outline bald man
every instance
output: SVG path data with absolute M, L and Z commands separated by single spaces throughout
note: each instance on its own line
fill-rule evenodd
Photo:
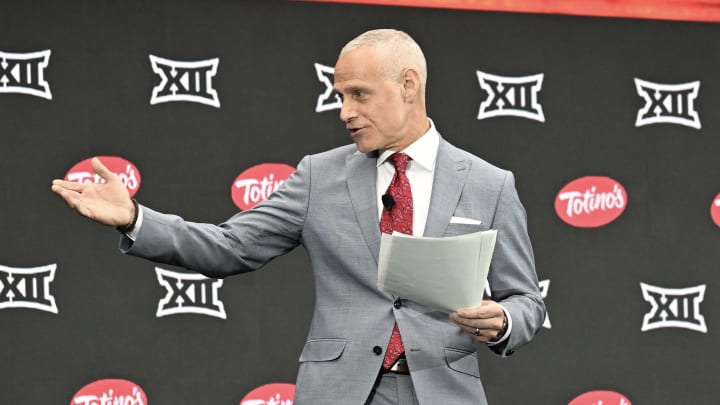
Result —
M 220 277 L 256 270 L 274 258 L 302 245 L 311 259 L 316 289 L 316 302 L 307 341 L 299 359 L 295 404 L 487 404 L 477 363 L 477 349 L 484 346 L 505 357 L 532 339 L 543 323 L 545 311 L 538 284 L 524 210 L 515 190 L 513 173 L 498 168 L 444 140 L 426 111 L 425 92 L 427 73 L 425 57 L 416 42 L 404 32 L 384 28 L 361 34 L 343 47 L 335 67 L 335 89 L 343 98 L 341 116 L 354 143 L 303 158 L 294 174 L 264 202 L 217 225 L 188 222 L 177 216 L 161 213 L 132 201 L 121 181 L 95 158 L 92 163 L 96 172 L 106 180 L 106 184 L 81 184 L 55 180 L 51 188 L 82 215 L 122 230 L 121 249 L 125 253 L 194 270 L 211 277 Z M 447 313 L 380 291 L 377 286 L 378 256 L 381 232 L 396 232 L 433 237 L 452 236 L 497 228 L 497 241 L 488 279 L 492 297 L 478 306 Z

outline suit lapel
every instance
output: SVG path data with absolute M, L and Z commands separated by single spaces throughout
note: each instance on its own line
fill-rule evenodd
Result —
M 469 172 L 470 162 L 466 159 L 450 144 L 441 138 L 437 154 L 431 198 L 424 236 L 431 237 L 440 237 L 444 234 L 457 205 Z
M 377 154 L 354 153 L 348 157 L 347 163 L 348 175 L 347 181 L 351 204 L 365 240 L 376 263 L 379 255 L 380 237 L 379 220 L 378 213 L 376 189 L 376 168 Z
M 444 234 L 457 205 L 467 177 L 470 163 L 451 145 L 441 138 L 437 154 L 431 199 L 424 235 L 430 237 L 440 237 Z M 352 206 L 366 243 L 373 257 L 377 261 L 379 254 L 380 236 L 376 189 L 376 168 L 377 154 L 354 153 L 348 157 L 347 162 L 348 174 L 347 183 Z

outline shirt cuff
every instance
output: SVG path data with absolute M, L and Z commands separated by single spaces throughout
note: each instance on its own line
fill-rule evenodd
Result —
M 128 238 L 134 242 L 137 238 L 140 229 L 142 224 L 143 218 L 143 213 L 142 206 L 138 206 L 138 217 L 133 228 L 130 232 L 125 233 L 125 234 Z
M 493 346 L 501 343 L 508 339 L 512 329 L 512 319 L 510 315 L 510 314 L 505 307 L 500 304 L 504 312 L 507 319 L 507 329 L 503 336 L 499 339 L 496 341 L 486 343 L 490 346 Z

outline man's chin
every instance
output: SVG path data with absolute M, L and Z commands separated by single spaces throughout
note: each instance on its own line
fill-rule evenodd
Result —
M 355 142 L 357 148 L 359 152 L 364 153 L 368 153 L 373 151 L 377 149 L 378 148 L 373 148 L 373 147 L 359 142 Z

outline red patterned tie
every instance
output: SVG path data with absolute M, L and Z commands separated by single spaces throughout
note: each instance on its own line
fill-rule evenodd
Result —
M 385 194 L 392 198 L 391 204 L 386 204 L 382 212 L 380 224 L 381 232 L 391 234 L 395 231 L 407 234 L 412 235 L 413 211 L 413 203 L 411 190 L 409 182 L 405 172 L 409 163 L 410 157 L 403 153 L 396 153 L 387 158 L 395 167 L 395 173 Z M 404 351 L 404 348 L 398 327 L 396 322 L 393 329 L 383 362 L 383 368 L 388 369 L 391 367 Z

